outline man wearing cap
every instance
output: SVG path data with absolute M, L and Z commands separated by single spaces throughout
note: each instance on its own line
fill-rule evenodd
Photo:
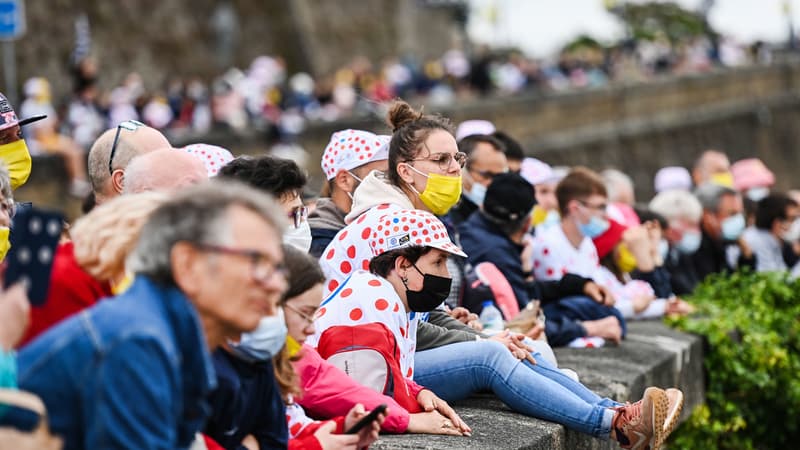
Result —
M 458 204 L 449 211 L 447 218 L 455 226 L 463 222 L 483 204 L 487 188 L 495 176 L 502 173 L 508 172 L 508 165 L 504 151 L 503 144 L 495 138 L 489 135 L 474 134 L 461 139 L 458 144 L 459 150 L 467 155 L 467 161 L 462 171 L 462 194 Z
M 16 189 L 27 181 L 31 170 L 31 158 L 25 141 L 22 135 L 21 126 L 46 118 L 46 115 L 39 115 L 19 120 L 13 108 L 6 97 L 0 92 L 0 157 L 8 168 L 10 176 L 12 190 Z
M 580 319 L 588 321 L 614 315 L 613 308 L 597 304 L 594 300 L 579 296 L 585 295 L 594 297 L 605 294 L 605 290 L 588 278 L 568 273 L 557 281 L 538 282 L 532 276 L 531 258 L 526 250 L 532 243 L 528 235 L 532 210 L 536 202 L 530 184 L 520 175 L 510 173 L 496 176 L 488 189 L 482 208 L 459 226 L 462 248 L 467 252 L 469 261 L 474 265 L 484 262 L 492 262 L 503 273 L 513 289 L 521 310 L 533 299 L 539 299 L 546 303 L 554 303 L 559 300 L 589 304 L 590 308 L 580 307 L 573 308 L 587 311 Z M 576 339 L 587 335 L 587 331 L 594 331 L 593 324 L 583 326 L 575 319 L 555 310 L 553 320 L 549 316 L 546 331 L 548 338 L 554 346 L 567 344 Z
M 106 130 L 93 144 L 88 155 L 89 175 L 96 204 L 100 204 L 121 194 L 123 190 L 125 169 L 133 158 L 157 149 L 171 147 L 165 136 L 156 129 L 149 127 L 138 121 L 130 120 L 121 123 L 116 127 Z
M 318 258 L 336 234 L 346 226 L 344 218 L 351 210 L 353 193 L 367 175 L 374 170 L 386 171 L 388 167 L 388 145 L 391 137 L 360 130 L 349 129 L 334 132 L 323 154 L 321 165 L 328 182 L 330 198 L 319 198 L 315 211 L 309 216 L 308 221 L 311 228 L 312 242 L 310 254 Z

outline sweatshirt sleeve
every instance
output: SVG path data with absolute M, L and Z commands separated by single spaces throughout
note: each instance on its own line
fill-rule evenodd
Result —
M 538 285 L 542 298 L 542 303 L 549 303 L 565 297 L 583 295 L 583 291 L 585 284 L 593 280 L 571 273 L 567 273 L 561 279 L 552 281 L 535 281 Z
M 427 322 L 420 322 L 417 331 L 417 347 L 416 351 L 421 351 L 459 342 L 475 341 L 480 334 L 471 329 L 468 331 L 462 328 L 456 329 L 449 329 L 442 326 Z M 456 320 L 451 319 L 455 322 L 461 323 Z
M 370 410 L 384 403 L 388 405 L 389 409 L 386 419 L 382 426 L 382 431 L 393 433 L 404 433 L 407 429 L 410 417 L 409 413 L 392 398 L 381 394 L 356 382 L 346 374 L 320 357 L 316 350 L 304 344 L 301 358 L 293 363 L 294 367 L 300 378 L 303 395 L 295 400 L 300 405 L 311 415 L 317 417 L 331 418 L 346 415 L 352 407 L 359 403 L 363 404 L 365 409 Z

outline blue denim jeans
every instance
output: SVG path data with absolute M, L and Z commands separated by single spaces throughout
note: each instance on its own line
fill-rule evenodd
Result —
M 564 425 L 569 428 L 600 438 L 609 438 L 614 412 L 609 408 L 620 405 L 609 399 L 600 397 L 582 385 L 562 373 L 538 353 L 534 355 L 537 365 L 517 360 L 502 343 L 491 341 L 456 343 L 415 353 L 414 381 L 430 389 L 445 401 L 457 401 L 481 390 L 490 390 L 512 409 L 523 414 Z
M 616 316 L 622 328 L 622 337 L 626 335 L 626 324 L 621 312 L 615 308 L 602 305 L 585 296 L 572 296 L 563 298 L 556 302 L 545 304 L 542 308 L 546 317 L 545 332 L 549 342 L 554 347 L 565 346 L 574 339 L 585 336 L 586 332 L 582 325 L 578 321 L 598 320 L 612 315 Z

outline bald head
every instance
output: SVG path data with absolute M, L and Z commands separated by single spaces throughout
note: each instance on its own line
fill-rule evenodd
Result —
M 132 159 L 125 170 L 124 179 L 124 194 L 136 193 L 148 191 L 170 191 L 201 182 L 207 179 L 207 172 L 203 163 L 197 158 L 191 155 L 173 148 L 162 148 L 142 155 Z
M 170 147 L 170 144 L 164 135 L 154 128 L 143 126 L 132 129 L 119 128 L 119 136 L 112 163 L 113 172 L 119 172 L 112 175 L 109 171 L 109 163 L 111 155 L 111 151 L 117 131 L 117 127 L 105 131 L 95 142 L 90 150 L 88 157 L 89 175 L 95 195 L 99 203 L 115 196 L 122 192 L 122 173 L 133 158 L 160 148 Z

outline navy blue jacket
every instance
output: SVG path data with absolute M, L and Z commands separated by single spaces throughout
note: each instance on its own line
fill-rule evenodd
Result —
M 523 272 L 520 258 L 523 247 L 509 239 L 499 227 L 490 221 L 478 209 L 465 221 L 458 225 L 461 247 L 467 253 L 469 261 L 473 266 L 483 262 L 491 262 L 503 273 L 513 289 L 520 309 L 524 308 L 531 299 L 538 299 L 545 303 L 555 301 L 563 297 L 582 295 L 585 283 L 592 280 L 573 274 L 567 274 L 558 281 L 526 281 L 527 275 Z
M 285 414 L 285 406 L 274 373 L 272 361 L 260 362 L 245 361 L 220 348 L 213 355 L 214 367 L 217 374 L 218 387 L 211 397 L 212 414 L 203 432 L 228 450 L 246 449 L 240 445 L 245 436 L 252 434 L 258 442 L 260 449 L 285 449 L 288 444 L 288 432 Z
M 90 308 L 63 321 L 38 337 L 19 353 L 19 385 L 21 389 L 35 393 L 45 402 L 52 431 L 64 437 L 64 449 L 188 449 L 210 412 L 207 397 L 216 385 L 213 366 L 196 309 L 178 288 L 158 285 L 145 276 L 138 276 L 129 290 L 112 300 L 102 301 Z

